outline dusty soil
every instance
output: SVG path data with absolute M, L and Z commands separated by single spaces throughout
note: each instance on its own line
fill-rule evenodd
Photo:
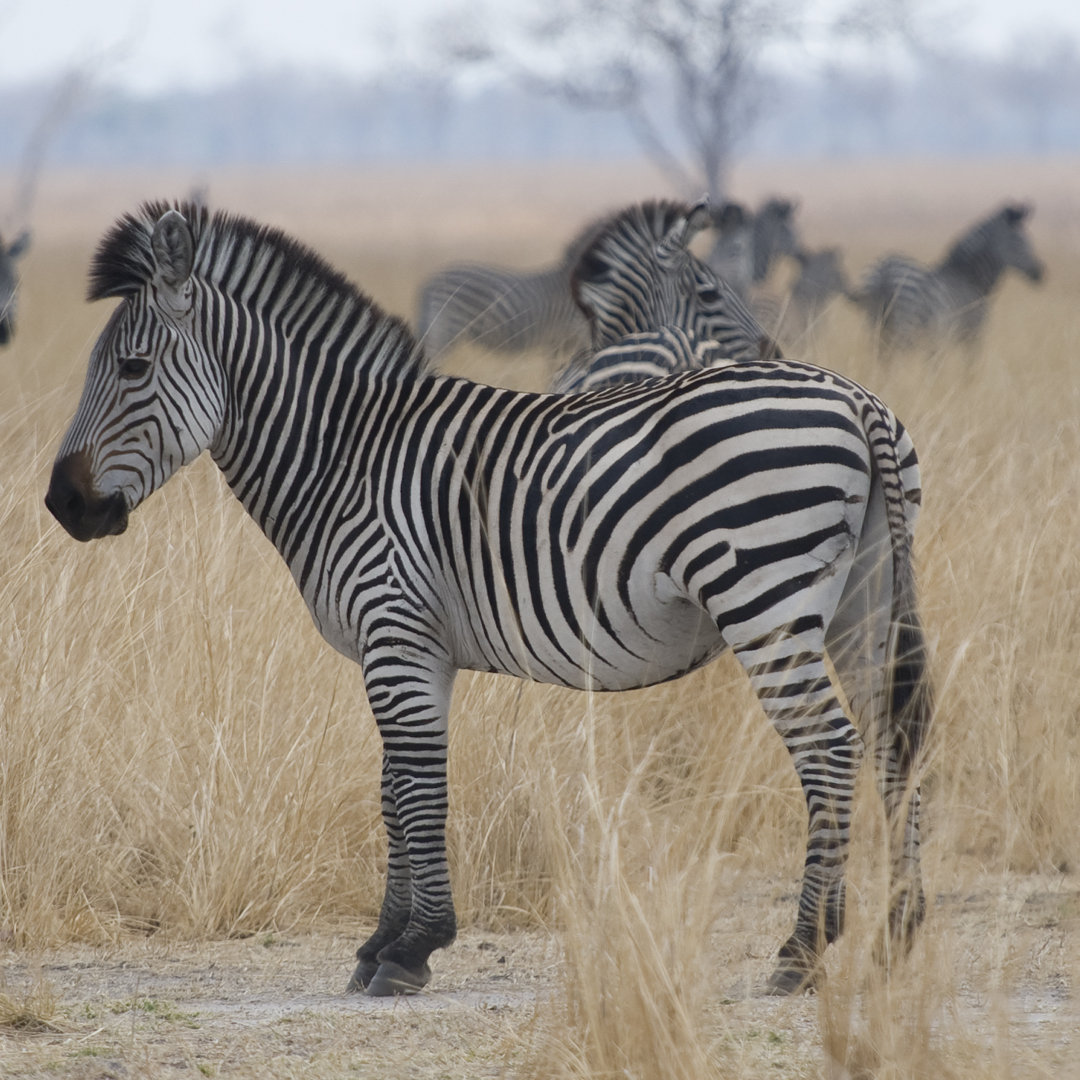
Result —
M 135 938 L 109 948 L 70 947 L 32 956 L 9 950 L 3 957 L 2 994 L 10 1014 L 0 1032 L 0 1075 L 13 1078 L 246 1077 L 404 1077 L 416 1079 L 513 1076 L 534 1048 L 536 1026 L 549 1020 L 564 992 L 558 935 L 541 931 L 493 932 L 470 929 L 434 959 L 435 976 L 426 992 L 409 998 L 373 999 L 343 993 L 357 937 L 326 931 L 197 944 Z M 1001 1076 L 1080 1076 L 1080 1016 L 1072 993 L 1077 971 L 1080 888 L 1071 876 L 984 879 L 957 893 L 938 894 L 931 906 L 932 938 L 948 950 L 955 990 L 944 1010 L 944 1037 L 997 1046 L 1008 1062 Z M 741 881 L 738 903 L 722 916 L 711 940 L 717 954 L 717 996 L 709 1011 L 718 1044 L 724 1046 L 737 1074 L 794 1077 L 850 1075 L 830 1069 L 822 1049 L 823 999 L 815 993 L 788 1000 L 760 997 L 755 988 L 768 972 L 775 932 L 790 918 L 793 883 L 762 878 Z M 920 964 L 941 964 L 944 957 L 924 948 Z M 12 1005 L 26 1005 L 22 1018 Z

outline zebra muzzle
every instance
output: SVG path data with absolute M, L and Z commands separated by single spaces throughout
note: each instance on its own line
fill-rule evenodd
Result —
M 122 533 L 127 528 L 128 510 L 125 500 L 119 492 L 104 496 L 97 494 L 90 484 L 84 455 L 75 453 L 58 460 L 54 466 L 45 500 L 46 507 L 71 536 L 81 542 Z

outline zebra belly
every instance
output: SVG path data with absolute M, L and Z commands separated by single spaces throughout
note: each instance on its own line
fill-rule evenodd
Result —
M 510 621 L 515 629 L 493 641 L 490 623 L 460 627 L 455 634 L 455 655 L 459 667 L 509 674 L 542 682 L 595 691 L 615 691 L 639 688 L 675 679 L 708 663 L 727 647 L 710 615 L 682 594 L 667 575 L 649 574 L 647 584 L 631 583 L 632 607 L 623 607 L 618 596 L 607 596 L 594 606 L 579 603 L 573 613 L 561 612 L 556 603 L 517 609 Z

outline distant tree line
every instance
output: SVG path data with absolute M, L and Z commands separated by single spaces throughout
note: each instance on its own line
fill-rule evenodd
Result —
M 620 111 L 535 93 L 511 78 L 463 90 L 448 74 L 349 81 L 293 71 L 256 73 L 216 90 L 140 96 L 100 86 L 87 87 L 61 128 L 52 135 L 48 162 L 59 165 L 182 165 L 193 168 L 237 164 L 439 162 L 630 158 L 642 154 L 642 143 Z M 757 90 L 765 106 L 739 142 L 739 155 L 1042 154 L 1080 151 L 1080 55 L 1074 42 L 1062 39 L 997 59 L 924 56 L 903 75 L 847 64 L 804 75 L 788 69 L 763 70 Z M 0 87 L 0 166 L 17 167 L 54 89 L 54 85 Z

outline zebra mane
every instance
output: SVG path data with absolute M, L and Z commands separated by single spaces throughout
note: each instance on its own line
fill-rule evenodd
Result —
M 313 250 L 278 229 L 235 214 L 218 211 L 211 214 L 203 204 L 190 201 L 153 201 L 144 203 L 135 213 L 126 214 L 105 234 L 91 262 L 88 299 L 92 301 L 109 297 L 129 297 L 144 288 L 154 275 L 155 263 L 151 240 L 155 224 L 163 214 L 172 209 L 182 214 L 191 228 L 195 244 L 194 276 L 212 284 L 226 272 L 234 275 L 240 258 L 254 265 L 275 266 L 272 272 L 284 279 L 314 281 L 323 291 L 326 302 L 355 312 L 356 318 L 366 317 L 373 330 L 377 324 L 384 339 L 389 333 L 399 339 L 402 347 L 394 350 L 379 349 L 381 360 L 393 358 L 398 374 L 420 374 L 427 370 L 428 361 L 404 320 L 384 312 L 375 302 Z
M 1013 228 L 1019 226 L 1030 212 L 1030 208 L 1022 204 L 1009 203 L 999 208 L 978 221 L 966 230 L 951 243 L 940 265 L 964 263 L 976 257 L 993 243 L 994 236 L 1006 226 Z

